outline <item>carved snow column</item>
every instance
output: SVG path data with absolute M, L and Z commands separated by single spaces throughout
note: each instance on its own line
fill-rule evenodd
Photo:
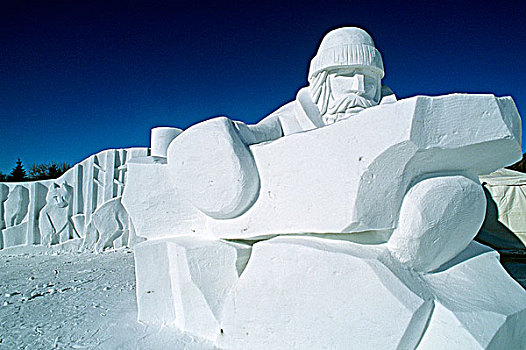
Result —
M 83 211 L 83 198 L 82 194 L 83 182 L 83 167 L 81 164 L 77 164 L 73 170 L 73 202 L 71 206 L 70 205 L 72 215 L 81 214 Z
M 116 159 L 114 150 L 108 150 L 105 155 L 105 164 L 103 178 L 103 203 L 114 198 L 114 188 L 115 166 L 115 161 Z
M 46 203 L 47 187 L 39 182 L 34 182 L 29 184 L 29 196 L 30 200 L 29 205 L 28 221 L 26 235 L 26 245 L 33 245 L 41 243 L 41 238 L 38 224 L 39 214 L 40 210 L 44 207 Z
M 154 156 L 167 157 L 167 150 L 169 145 L 182 131 L 181 129 L 170 127 L 157 127 L 151 129 L 151 155 Z
M 5 215 L 4 206 L 4 202 L 7 200 L 9 192 L 9 188 L 8 186 L 4 184 L 0 184 L 0 230 L 2 230 L 6 228 Z M 2 245 L 1 239 L 0 241 L 0 249 L 2 248 L 1 243 Z
M 102 204 L 104 203 L 104 172 L 105 174 L 104 164 L 101 165 L 101 156 L 95 156 L 93 165 L 94 167 L 94 174 L 93 181 L 95 186 L 94 187 L 95 191 L 93 197 L 93 212 Z
M 72 211 L 72 206 L 70 201 L 67 207 L 66 218 L 66 219 L 68 223 L 64 232 L 61 237 L 60 241 L 61 243 L 73 238 L 77 238 L 77 234 L 72 224 L 71 226 L 72 221 L 71 220 L 73 214 Z M 73 193 L 74 189 L 65 182 L 64 182 L 63 186 L 66 191 L 69 195 L 71 201 L 73 197 Z
M 115 163 L 115 167 L 117 171 L 113 181 L 117 187 L 116 190 L 116 197 L 118 197 L 122 196 L 124 190 L 126 165 L 127 154 L 126 150 L 122 149 L 119 149 L 117 155 L 118 153 L 118 160 L 120 161 Z
M 7 200 L 9 192 L 9 188 L 8 186 L 4 184 L 0 184 L 0 249 L 3 249 L 4 246 L 3 241 L 3 236 L 1 231 L 6 228 L 6 224 L 4 206 L 4 202 Z
M 85 207 L 84 211 L 85 215 L 85 224 L 89 223 L 91 216 L 97 205 L 97 200 L 98 188 L 97 183 L 99 183 L 96 177 L 98 174 L 100 167 L 97 163 L 96 165 L 97 157 L 93 155 L 88 162 L 87 173 L 87 184 L 85 200 Z
M 83 213 L 83 167 L 81 164 L 77 164 L 73 169 L 73 184 L 72 202 L 68 207 L 68 216 L 74 228 L 74 236 L 79 237 L 84 237 L 85 216 Z

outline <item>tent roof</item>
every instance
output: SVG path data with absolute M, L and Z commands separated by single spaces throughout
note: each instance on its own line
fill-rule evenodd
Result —
M 526 185 L 526 173 L 519 172 L 503 168 L 490 174 L 479 177 L 480 181 L 487 184 L 489 186 L 515 186 Z

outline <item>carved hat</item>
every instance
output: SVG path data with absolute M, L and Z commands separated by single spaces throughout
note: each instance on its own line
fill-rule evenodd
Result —
M 380 53 L 376 48 L 372 38 L 365 30 L 355 27 L 344 27 L 330 31 L 323 39 L 316 55 L 311 61 L 308 78 L 310 80 L 319 72 L 325 70 L 342 67 L 368 67 L 379 75 L 380 79 L 384 77 L 384 70 L 382 58 Z

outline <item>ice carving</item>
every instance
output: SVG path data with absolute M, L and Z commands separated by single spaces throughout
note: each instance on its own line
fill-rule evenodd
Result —
M 172 325 L 214 341 L 222 348 L 353 348 L 412 349 L 460 347 L 477 348 L 510 348 L 526 339 L 526 292 L 504 272 L 493 250 L 472 242 L 483 221 L 486 201 L 477 176 L 516 162 L 521 156 L 521 119 L 511 98 L 482 94 L 454 94 L 436 97 L 418 96 L 398 101 L 390 89 L 380 84 L 384 74 L 383 61 L 370 36 L 360 28 L 338 28 L 325 36 L 309 68 L 308 85 L 300 90 L 295 99 L 252 126 L 222 116 L 198 124 L 179 134 L 168 147 L 167 156 L 151 157 L 131 162 L 123 202 L 136 226 L 137 234 L 150 240 L 135 247 L 139 319 L 145 323 Z M 234 274 L 235 253 L 226 259 L 218 248 L 231 241 L 253 244 L 247 266 Z M 495 290 L 486 297 L 470 291 L 482 291 Z
M 500 349 L 523 345 L 526 338 L 526 293 L 499 265 L 497 252 L 471 241 L 482 223 L 486 204 L 477 176 L 517 161 L 521 156 L 521 120 L 512 98 L 486 94 L 455 94 L 434 97 L 418 96 L 398 101 L 392 91 L 381 83 L 385 73 L 382 58 L 370 35 L 358 28 L 339 28 L 326 35 L 310 65 L 307 86 L 300 89 L 295 99 L 253 125 L 220 117 L 202 122 L 183 132 L 175 128 L 152 128 L 151 153 L 144 149 L 110 150 L 95 154 L 68 172 L 47 191 L 50 198 L 38 219 L 44 243 L 57 243 L 71 238 L 68 229 L 84 237 L 84 247 L 98 251 L 145 237 L 149 240 L 135 246 L 138 320 L 155 327 L 172 326 L 213 341 L 222 348 L 235 349 L 257 348 L 406 349 L 450 348 Z M 10 187 L 5 216 L 7 229 L 2 230 L 4 247 L 36 243 L 35 227 L 42 187 L 25 184 Z M 56 201 L 57 192 L 68 200 Z
M 331 32 L 324 38 L 316 56 L 312 61 L 309 76 L 310 87 L 299 90 L 296 100 L 282 107 L 255 125 L 247 125 L 238 121 L 233 122 L 225 118 L 213 119 L 196 125 L 190 128 L 173 141 L 168 150 L 168 165 L 174 182 L 180 194 L 206 215 L 216 219 L 228 219 L 236 217 L 248 210 L 257 198 L 260 185 L 255 161 L 248 146 L 254 144 L 274 140 L 284 135 L 288 135 L 317 128 L 348 118 L 369 107 L 396 100 L 390 89 L 381 87 L 381 79 L 384 75 L 382 59 L 371 37 L 360 28 L 340 28 Z

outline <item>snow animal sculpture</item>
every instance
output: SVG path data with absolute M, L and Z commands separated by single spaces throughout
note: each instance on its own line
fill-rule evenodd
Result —
M 380 85 L 384 67 L 369 35 L 359 28 L 341 28 L 327 34 L 310 66 L 309 87 L 300 90 L 296 99 L 253 126 L 218 117 L 196 125 L 177 136 L 169 146 L 165 165 L 157 159 L 128 164 L 128 182 L 122 201 L 137 227 L 137 234 L 149 239 L 135 248 L 139 320 L 153 324 L 170 324 L 216 342 L 222 348 L 354 348 L 411 349 L 447 348 L 486 349 L 511 348 L 526 341 L 526 292 L 504 272 L 495 252 L 471 241 L 482 224 L 486 203 L 477 177 L 519 160 L 521 156 L 521 121 L 511 97 L 459 94 L 435 97 L 419 96 L 398 101 Z
M 74 231 L 72 223 L 70 221 L 68 207 L 70 204 L 72 197 L 72 187 L 65 182 L 60 184 L 54 182 L 49 186 L 46 198 L 46 204 L 41 210 L 39 216 L 39 227 L 43 245 L 49 246 L 64 242 L 75 237 L 71 237 L 71 231 Z
M 29 190 L 25 187 L 21 185 L 17 185 L 9 194 L 8 198 L 5 203 L 6 221 L 7 228 L 21 224 L 27 215 L 29 202 Z
M 128 214 L 121 202 L 121 197 L 117 197 L 106 202 L 102 205 L 92 214 L 89 222 L 86 228 L 82 249 L 94 250 L 97 252 L 101 252 L 106 248 L 112 247 L 115 240 L 123 236 L 128 237 L 128 246 L 132 247 L 134 236 L 133 231 L 130 235 L 130 223 Z

